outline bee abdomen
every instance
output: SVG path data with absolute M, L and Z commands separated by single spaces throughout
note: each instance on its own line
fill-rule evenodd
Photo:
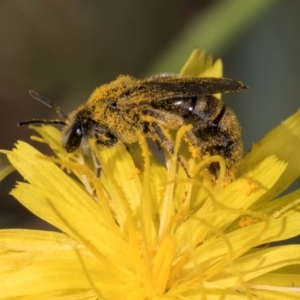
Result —
M 226 177 L 230 177 L 235 173 L 236 167 L 240 164 L 242 160 L 243 148 L 242 140 L 240 139 L 236 141 L 231 143 L 230 144 L 229 142 L 227 146 L 218 146 L 208 147 L 204 149 L 203 148 L 202 155 L 204 156 L 209 155 L 207 156 L 218 155 L 224 159 L 226 168 Z M 207 168 L 212 175 L 216 178 L 218 177 L 220 170 L 220 166 L 218 162 L 214 162 L 210 164 L 209 164 Z
M 240 163 L 242 159 L 243 151 L 243 145 L 241 137 L 241 129 L 236 117 L 232 110 L 223 105 L 223 106 L 218 115 L 203 129 L 199 129 L 194 133 L 199 139 L 200 151 L 202 156 L 207 156 L 218 155 L 224 158 L 226 167 L 226 170 L 234 170 Z M 218 175 L 220 168 L 219 163 L 212 163 L 208 168 L 210 172 L 214 175 Z
M 219 127 L 219 125 L 223 118 L 225 114 L 227 109 L 225 105 L 223 103 L 223 105 L 220 111 L 216 117 L 212 121 L 210 125 L 212 127 Z

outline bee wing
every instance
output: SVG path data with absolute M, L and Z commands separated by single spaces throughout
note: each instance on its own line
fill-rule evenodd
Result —
M 149 104 L 153 102 L 157 103 L 162 103 L 166 101 L 184 100 L 188 101 L 189 98 L 195 97 L 211 95 L 219 93 L 224 93 L 235 92 L 247 89 L 240 81 L 226 78 L 204 77 L 181 77 L 177 75 L 169 73 L 164 73 L 162 74 L 154 75 L 143 80 L 141 80 L 137 86 L 129 89 L 124 92 L 127 96 L 119 98 L 118 105 L 124 110 L 129 110 L 139 106 Z
M 220 93 L 226 93 L 239 91 L 243 90 L 247 88 L 239 81 L 227 78 L 203 77 L 180 77 L 173 74 L 165 73 L 163 74 L 155 75 L 148 78 L 143 81 L 142 85 L 149 89 L 153 88 L 154 89 L 169 91 L 178 92 L 185 94 L 186 93 L 197 96 L 198 95 L 208 95 Z

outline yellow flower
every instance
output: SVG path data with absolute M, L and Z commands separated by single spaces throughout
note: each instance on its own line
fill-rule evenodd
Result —
M 34 127 L 43 138 L 34 138 L 48 143 L 58 158 L 45 157 L 30 145 L 19 141 L 14 150 L 5 152 L 11 164 L 24 178 L 25 182 L 18 182 L 11 194 L 36 215 L 58 228 L 61 232 L 15 229 L 0 231 L 0 299 L 138 299 L 300 299 L 300 245 L 273 246 L 272 242 L 281 241 L 296 236 L 300 231 L 300 190 L 284 196 L 279 195 L 300 176 L 300 111 L 273 130 L 246 155 L 237 179 L 223 188 L 221 184 L 213 186 L 199 176 L 188 180 L 177 163 L 177 154 L 185 127 L 178 131 L 176 139 L 176 150 L 167 168 L 155 160 L 149 151 L 144 136 L 139 135 L 139 144 L 131 152 L 143 155 L 137 164 L 122 145 L 98 152 L 103 168 L 102 178 L 95 178 L 80 154 L 67 155 L 60 142 L 60 131 L 50 126 Z M 191 67 L 200 56 L 201 65 L 206 67 L 204 76 L 221 76 L 221 63 L 206 59 L 196 49 L 182 74 L 201 74 L 203 67 Z

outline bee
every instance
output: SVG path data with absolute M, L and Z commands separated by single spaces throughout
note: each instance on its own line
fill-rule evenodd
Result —
M 164 73 L 149 77 L 143 80 L 139 80 L 127 75 L 121 75 L 115 80 L 96 89 L 87 101 L 68 116 L 63 113 L 60 108 L 43 98 L 33 91 L 30 91 L 31 96 L 56 111 L 60 118 L 59 120 L 32 120 L 19 123 L 20 126 L 36 123 L 59 124 L 64 125 L 62 132 L 62 144 L 67 152 L 73 152 L 79 149 L 85 153 L 89 147 L 88 140 L 93 138 L 98 147 L 107 148 L 112 147 L 118 143 L 122 143 L 127 146 L 137 141 L 137 131 L 143 132 L 146 136 L 155 141 L 169 154 L 174 154 L 174 142 L 170 136 L 169 131 L 175 131 L 185 124 L 191 124 L 193 128 L 185 133 L 185 139 L 191 147 L 197 150 L 201 158 L 216 155 L 223 157 L 226 167 L 226 173 L 230 175 L 241 161 L 243 152 L 243 147 L 241 137 L 241 128 L 233 111 L 225 106 L 214 94 L 240 91 L 246 88 L 241 82 L 226 78 L 205 78 L 188 76 L 184 77 L 174 74 Z M 213 162 L 207 166 L 208 171 L 214 176 L 218 175 L 220 168 L 219 163 Z M 100 176 L 101 166 L 94 153 L 92 153 L 96 167 L 96 176 Z M 178 161 L 184 168 L 188 176 L 190 177 L 182 159 L 178 156 Z

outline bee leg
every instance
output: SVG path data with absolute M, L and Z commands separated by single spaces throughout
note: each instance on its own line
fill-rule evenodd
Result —
M 154 109 L 144 109 L 142 113 L 143 113 L 144 116 L 149 117 L 154 120 L 155 120 L 156 125 L 161 124 L 167 128 L 176 130 L 177 129 L 184 124 L 183 119 L 183 118 L 174 114 Z
M 114 135 L 109 132 L 106 132 L 105 136 L 105 140 L 101 140 L 96 134 L 96 145 L 106 148 L 114 146 L 118 141 L 118 140 Z M 102 168 L 101 164 L 94 152 L 92 150 L 92 159 L 96 169 L 95 174 L 96 178 L 100 177 L 101 172 Z
M 151 129 L 149 131 L 154 131 L 154 135 L 156 135 L 158 139 L 158 143 L 171 154 L 174 154 L 174 145 L 172 141 L 167 136 L 164 131 L 160 126 L 161 125 L 169 129 L 177 129 L 184 124 L 182 117 L 169 113 L 154 109 L 143 109 L 143 113 L 146 117 L 148 116 L 156 120 L 152 124 L 153 130 Z M 181 156 L 177 156 L 177 160 L 184 170 L 187 175 L 187 177 L 192 178 L 188 171 L 186 164 L 184 160 Z
M 99 178 L 101 173 L 102 167 L 100 162 L 96 156 L 93 150 L 91 153 L 92 158 L 95 168 L 95 177 Z
M 199 140 L 195 135 L 193 132 L 193 131 L 190 130 L 186 132 L 185 135 L 186 138 L 188 143 L 195 149 L 197 150 L 197 156 L 198 158 L 200 154 L 201 156 L 201 147 L 199 141 Z
M 209 146 L 205 146 L 205 142 L 203 145 L 200 144 L 198 139 L 192 131 L 187 131 L 186 134 L 187 141 L 191 146 L 197 150 L 198 159 L 204 156 L 204 157 L 208 155 L 210 156 L 217 155 L 224 159 L 225 165 L 225 179 L 229 178 L 228 176 L 230 175 L 228 171 L 226 170 L 228 167 L 228 163 L 227 159 L 222 152 L 209 153 L 208 149 Z M 220 173 L 220 169 L 222 166 L 219 162 L 215 161 L 217 162 L 212 162 L 206 165 L 206 169 L 214 179 L 216 181 L 219 177 Z M 218 149 L 217 146 L 216 149 Z
M 83 173 L 82 176 L 82 181 L 88 193 L 94 198 L 96 202 L 98 201 L 95 187 L 92 184 L 91 186 L 91 182 L 86 174 Z M 91 150 L 90 155 L 95 168 L 94 175 L 97 179 L 98 177 L 99 179 L 102 168 L 100 163 L 93 150 L 92 152 Z M 84 160 L 84 157 L 83 158 Z
M 166 149 L 169 153 L 174 154 L 174 145 L 172 141 L 168 138 L 161 127 L 155 122 L 153 122 L 152 125 L 154 131 L 158 139 L 158 142 L 162 145 L 164 149 Z M 183 158 L 181 156 L 177 156 L 177 160 L 184 170 L 188 178 L 192 178 L 192 177 L 189 173 L 185 162 Z

